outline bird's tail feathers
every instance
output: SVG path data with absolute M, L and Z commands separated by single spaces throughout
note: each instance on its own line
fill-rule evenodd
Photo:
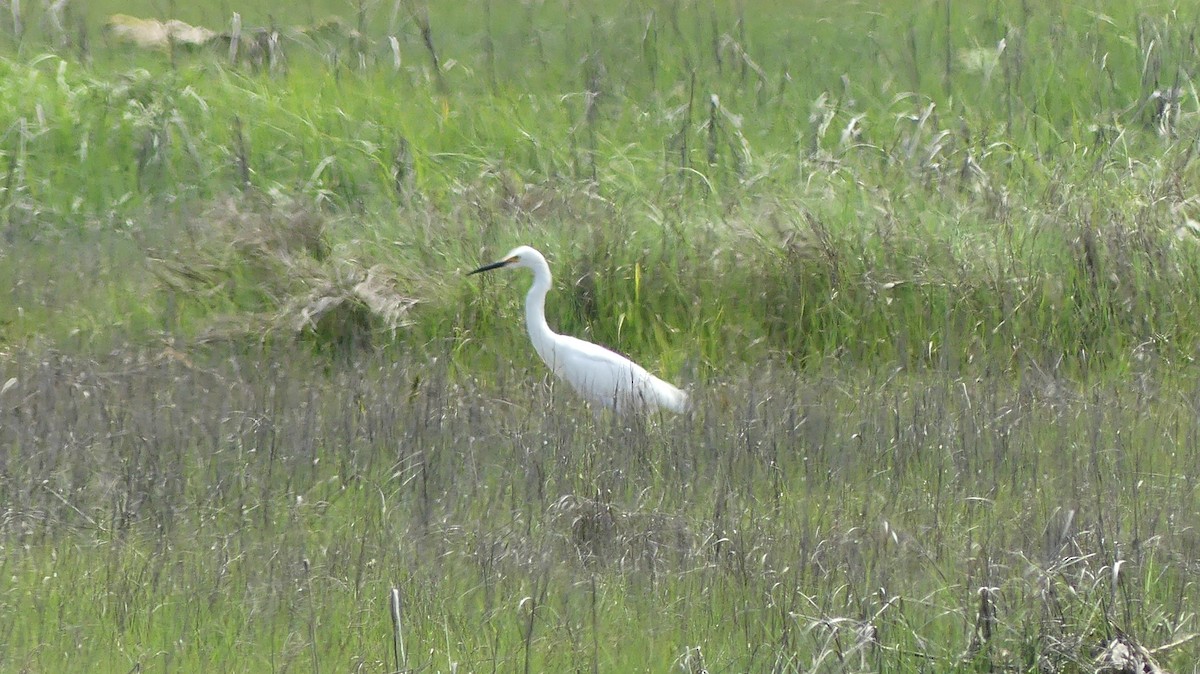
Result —
M 682 390 L 672 386 L 667 396 L 663 396 L 662 403 L 663 407 L 680 414 L 686 413 L 691 407 L 691 400 L 688 394 Z

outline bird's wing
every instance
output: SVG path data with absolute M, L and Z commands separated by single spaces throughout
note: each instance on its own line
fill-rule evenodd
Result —
M 631 360 L 605 347 L 570 336 L 559 335 L 555 343 L 552 358 L 546 360 L 556 374 L 568 381 L 579 394 L 591 400 L 620 411 L 629 406 L 663 406 L 681 412 L 686 405 L 686 395 L 674 386 L 656 377 Z

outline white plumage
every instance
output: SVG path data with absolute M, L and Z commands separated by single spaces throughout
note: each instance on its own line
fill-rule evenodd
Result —
M 663 408 L 679 413 L 686 411 L 688 402 L 687 395 L 676 387 L 656 377 L 634 362 L 604 347 L 570 336 L 557 334 L 548 326 L 544 311 L 546 296 L 551 286 L 552 276 L 544 256 L 532 247 L 522 246 L 512 250 L 502 260 L 473 270 L 469 275 L 503 267 L 521 267 L 531 269 L 534 281 L 527 294 L 525 308 L 527 329 L 535 350 L 556 376 L 568 382 L 577 393 L 591 402 L 601 404 L 620 414 L 632 410 L 647 411 Z

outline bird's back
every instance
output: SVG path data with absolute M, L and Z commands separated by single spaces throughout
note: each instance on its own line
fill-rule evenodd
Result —
M 633 409 L 652 410 L 660 407 L 679 413 L 687 409 L 687 395 L 675 386 L 656 377 L 632 361 L 602 346 L 566 335 L 555 335 L 555 339 L 545 349 L 539 349 L 539 354 L 556 375 L 565 380 L 582 396 L 593 402 L 601 404 L 619 413 Z

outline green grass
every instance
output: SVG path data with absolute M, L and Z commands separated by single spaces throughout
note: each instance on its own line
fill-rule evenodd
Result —
M 637 1 L 610 7 L 582 3 L 310 3 L 91 3 L 54 16 L 47 3 L 21 3 L 21 23 L 0 16 L 0 305 L 0 442 L 0 671 L 397 670 L 387 595 L 399 588 L 409 669 L 439 671 L 1092 671 L 1093 648 L 1120 629 L 1151 649 L 1197 633 L 1195 356 L 1200 324 L 1195 8 L 1174 4 L 926 2 L 878 3 Z M 701 404 L 689 418 L 620 423 L 591 413 L 550 381 L 523 333 L 522 276 L 462 277 L 520 243 L 546 252 L 557 280 L 547 308 L 555 328 L 612 346 L 692 390 Z M 114 12 L 228 28 L 235 10 L 245 25 L 281 27 L 281 53 L 230 63 L 228 49 L 142 53 L 108 39 L 101 25 Z M 395 331 L 361 312 L 292 338 L 304 298 L 353 287 L 372 267 L 415 304 Z M 362 33 L 298 39 L 289 29 L 333 14 Z M 1156 654 L 1173 672 L 1196 671 L 1197 640 Z
M 369 41 L 308 44 L 284 38 L 287 59 L 273 68 L 229 68 L 221 54 L 136 54 L 93 35 L 84 62 L 23 47 L 7 59 L 0 109 L 9 122 L 4 226 L 16 256 L 35 255 L 97 232 L 125 231 L 156 256 L 188 256 L 209 228 L 210 205 L 246 188 L 303 204 L 329 218 L 340 257 L 396 267 L 422 302 L 415 333 L 424 342 L 462 324 L 461 306 L 472 299 L 454 273 L 521 241 L 542 246 L 576 297 L 559 321 L 640 355 L 662 350 L 665 335 L 679 334 L 712 370 L 732 351 L 750 362 L 769 352 L 816 363 L 839 349 L 864 361 L 952 364 L 995 358 L 1003 368 L 1021 357 L 1122 368 L 1144 344 L 1175 361 L 1191 357 L 1197 282 L 1187 197 L 1192 179 L 1191 112 L 1155 117 L 1156 92 L 1187 81 L 1187 15 L 1096 13 L 1081 7 L 1028 13 L 983 6 L 951 12 L 947 47 L 944 6 L 914 2 L 911 12 L 878 13 L 756 4 L 735 15 L 683 4 L 649 5 L 619 14 L 565 21 L 562 7 L 538 5 L 527 11 L 433 15 L 445 83 L 438 85 L 413 15 L 368 8 Z M 127 306 L 113 307 L 108 284 L 83 283 L 66 320 L 17 320 L 28 302 L 5 307 L 5 340 L 21 344 L 44 332 L 124 330 L 112 315 L 146 312 L 148 290 L 125 292 Z M 108 259 L 120 269 L 145 268 L 133 249 Z M 396 70 L 386 34 L 397 35 L 402 57 Z M 223 17 L 191 16 L 219 28 Z

